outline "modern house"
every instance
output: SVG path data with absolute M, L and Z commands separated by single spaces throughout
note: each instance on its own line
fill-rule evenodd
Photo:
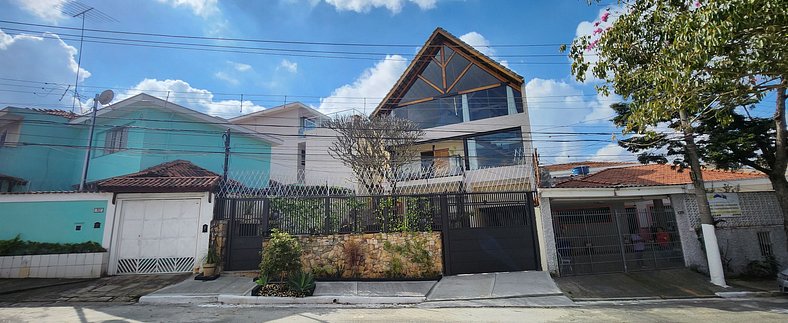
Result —
M 706 260 L 699 237 L 700 217 L 689 170 L 675 166 L 651 164 L 609 168 L 584 176 L 576 176 L 547 188 L 540 188 L 540 205 L 549 272 L 562 275 L 570 275 L 636 271 L 680 267 L 689 267 L 706 270 Z M 781 211 L 770 183 L 764 174 L 704 169 L 703 173 L 712 214 L 717 222 L 717 237 L 727 269 L 731 273 L 742 273 L 749 263 L 773 257 L 784 266 L 788 261 Z
M 409 186 L 412 192 L 534 190 L 533 167 L 529 117 L 526 103 L 523 77 L 487 56 L 443 29 L 438 28 L 432 34 L 393 87 L 371 115 L 389 115 L 410 120 L 421 126 L 426 134 L 417 147 L 419 153 L 401 175 L 402 181 L 399 185 L 407 192 Z
M 139 94 L 98 110 L 90 162 L 86 182 L 96 182 L 104 179 L 136 172 L 165 162 L 182 159 L 217 173 L 222 173 L 225 153 L 223 135 L 228 129 L 232 134 L 230 145 L 230 169 L 236 169 L 268 171 L 271 161 L 271 148 L 284 142 L 273 136 L 254 132 L 247 128 L 232 124 L 221 118 L 210 116 L 146 94 Z M 91 115 L 80 116 L 60 110 L 46 110 L 8 107 L 0 111 L 0 174 L 16 179 L 7 181 L 6 186 L 14 185 L 12 191 L 51 191 L 72 190 L 80 182 L 90 126 Z M 27 185 L 20 185 L 23 180 Z

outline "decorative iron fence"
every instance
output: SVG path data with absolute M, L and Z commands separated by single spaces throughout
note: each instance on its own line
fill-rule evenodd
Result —
M 630 207 L 621 212 L 615 212 L 606 207 L 568 210 L 553 210 L 553 222 L 560 275 L 623 272 L 683 267 L 684 263 L 680 239 L 673 210 L 669 207 L 638 210 Z
M 470 193 L 370 196 L 333 196 L 265 197 L 243 198 L 217 197 L 214 220 L 233 220 L 243 235 L 267 235 L 273 228 L 292 234 L 318 235 L 323 234 L 412 231 L 437 231 L 441 229 L 444 214 L 451 219 L 450 224 L 454 227 L 501 226 L 512 225 L 518 218 L 515 213 L 525 212 L 522 202 L 530 192 L 506 193 Z

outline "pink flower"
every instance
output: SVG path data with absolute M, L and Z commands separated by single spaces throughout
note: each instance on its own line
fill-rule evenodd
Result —
M 599 34 L 603 32 L 603 29 L 601 28 L 597 28 L 597 29 L 593 31 L 593 35 Z
M 600 18 L 601 21 L 606 22 L 607 22 L 608 19 L 610 15 L 610 12 L 606 11 Z
M 598 43 L 599 40 L 598 39 L 593 41 L 587 45 L 586 50 L 589 51 L 596 47 Z
M 594 23 L 595 28 L 596 27 L 600 25 L 600 22 L 598 21 Z
M 699 1 L 695 1 L 694 5 L 696 6 L 694 7 L 699 7 L 701 6 L 701 2 Z

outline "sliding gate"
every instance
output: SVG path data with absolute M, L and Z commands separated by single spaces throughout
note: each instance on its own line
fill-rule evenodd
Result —
M 615 212 L 606 207 L 568 210 L 553 210 L 553 217 L 556 248 L 561 276 L 572 275 L 638 271 L 684 267 L 684 260 L 674 212 L 670 207 L 645 209 L 639 211 L 634 208 L 625 209 L 624 212 Z

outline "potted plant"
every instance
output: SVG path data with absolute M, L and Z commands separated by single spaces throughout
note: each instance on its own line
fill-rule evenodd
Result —
M 212 246 L 210 246 L 204 260 L 202 267 L 204 277 L 210 277 L 215 275 L 216 271 L 216 265 L 220 260 L 215 248 Z

